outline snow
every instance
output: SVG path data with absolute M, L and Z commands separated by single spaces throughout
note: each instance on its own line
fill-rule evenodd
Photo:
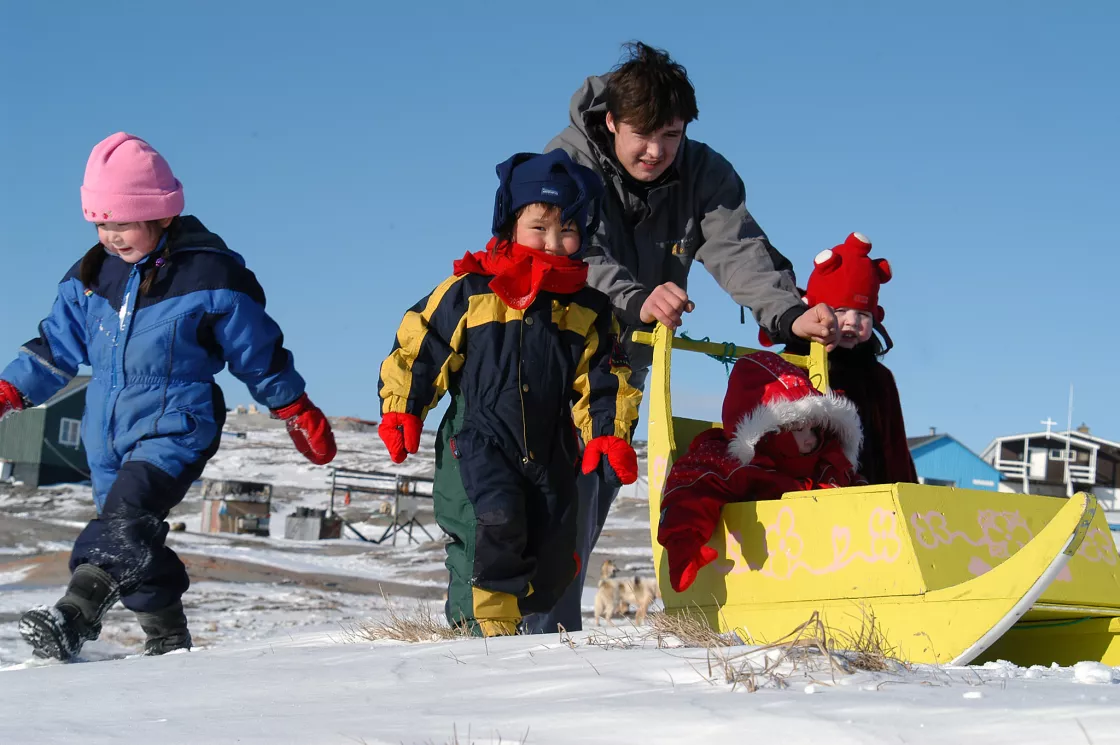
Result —
M 779 650 L 737 646 L 711 651 L 689 648 L 627 621 L 566 635 L 408 643 L 360 640 L 353 631 L 370 619 L 387 619 L 389 608 L 425 607 L 439 617 L 446 578 L 442 540 L 376 545 L 352 539 L 303 542 L 283 540 L 283 517 L 297 507 L 326 507 L 330 470 L 309 465 L 295 452 L 282 429 L 252 429 L 242 438 L 226 438 L 204 476 L 266 481 L 274 485 L 271 537 L 198 533 L 201 499 L 193 492 L 169 519 L 186 523 L 188 531 L 170 533 L 169 542 L 192 566 L 212 570 L 195 577 L 184 601 L 197 649 L 156 659 L 137 655 L 144 638 L 133 614 L 118 605 L 109 611 L 101 638 L 84 646 L 84 664 L 27 664 L 31 653 L 15 631 L 19 614 L 34 605 L 54 603 L 65 580 L 65 557 L 77 532 L 92 515 L 89 485 L 28 489 L 0 488 L 0 743 L 366 743 L 776 743 L 931 743 L 938 745 L 1020 743 L 1120 743 L 1120 671 L 1090 660 L 1070 667 L 1019 667 L 1003 661 L 968 667 L 895 666 L 887 672 L 842 672 L 819 657 L 791 661 Z M 652 573 L 645 479 L 621 494 L 595 553 L 595 565 L 609 557 L 627 572 Z M 339 466 L 431 476 L 434 439 L 425 432 L 420 452 L 400 466 L 392 464 L 375 433 L 339 432 Z M 354 497 L 352 521 L 366 535 L 380 536 L 375 497 Z M 594 607 L 595 577 L 582 594 L 585 611 Z M 433 536 L 440 536 L 429 509 L 418 517 Z M 728 670 L 738 671 L 738 683 L 728 683 Z
M 752 694 L 709 675 L 709 656 L 704 650 L 660 647 L 639 635 L 608 637 L 584 632 L 565 637 L 554 635 L 483 640 L 464 639 L 434 643 L 354 642 L 341 633 L 303 633 L 235 643 L 161 658 L 131 657 L 88 664 L 44 666 L 0 672 L 0 719 L 12 742 L 93 744 L 121 742 L 206 743 L 538 743 L 700 742 L 707 743 L 954 743 L 1120 743 L 1120 689 L 1110 687 L 1086 696 L 1074 670 L 1058 667 L 1035 679 L 1011 667 L 1005 677 L 970 668 L 917 668 L 904 674 L 860 673 L 834 679 L 828 673 L 790 671 L 786 688 L 765 688 Z
M 1110 684 L 1116 682 L 1116 672 L 1113 668 L 1096 661 L 1083 661 L 1075 664 L 1073 668 L 1074 679 L 1079 683 L 1092 684 Z

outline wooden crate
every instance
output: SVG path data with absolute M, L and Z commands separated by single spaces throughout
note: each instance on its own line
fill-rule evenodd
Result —
M 266 483 L 226 480 L 222 481 L 204 480 L 203 487 L 202 532 L 245 534 L 265 536 L 270 535 L 271 485 Z

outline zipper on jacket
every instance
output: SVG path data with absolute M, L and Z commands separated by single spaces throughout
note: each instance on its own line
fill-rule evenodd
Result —
M 524 394 L 522 379 L 522 368 L 524 360 L 523 353 L 523 344 L 525 321 L 524 315 L 519 325 L 518 375 L 518 387 L 519 399 L 521 403 L 521 410 L 523 430 L 523 452 L 522 463 L 528 463 L 530 459 L 527 436 L 527 424 L 525 411 Z
M 123 366 L 125 349 L 133 315 L 139 283 L 139 264 L 134 264 L 130 271 L 128 280 L 118 313 L 118 324 L 117 335 L 114 343 L 110 393 L 107 398 L 105 419 L 107 444 L 111 451 L 115 449 L 113 436 L 114 428 L 113 417 L 116 401 L 124 384 L 124 371 Z

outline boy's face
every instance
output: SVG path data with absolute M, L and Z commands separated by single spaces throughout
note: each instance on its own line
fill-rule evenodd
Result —
M 516 221 L 513 238 L 515 242 L 532 249 L 540 250 L 558 256 L 570 256 L 579 251 L 581 243 L 580 233 L 574 220 L 561 225 L 559 210 L 550 209 L 540 204 L 531 204 L 526 207 Z
M 607 127 L 614 136 L 615 156 L 631 177 L 640 182 L 652 182 L 661 177 L 673 162 L 683 139 L 685 127 L 683 120 L 678 118 L 658 130 L 648 133 L 639 132 L 632 126 L 625 122 L 616 120 L 608 113 L 606 121 Z
M 873 318 L 870 313 L 848 308 L 836 308 L 836 313 L 840 335 L 839 346 L 850 349 L 870 339 L 873 331 Z
M 801 424 L 792 426 L 788 429 L 797 445 L 800 454 L 807 454 L 812 452 L 819 446 L 819 438 L 814 428 L 804 424 Z

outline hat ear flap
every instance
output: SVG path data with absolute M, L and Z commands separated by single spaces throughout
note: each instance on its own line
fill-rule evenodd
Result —
M 875 322 L 880 323 L 884 320 L 885 316 L 885 311 L 881 306 L 877 306 L 874 312 L 874 318 Z
M 519 165 L 537 156 L 533 153 L 518 153 L 496 166 L 496 173 L 499 180 L 499 185 L 496 193 L 492 233 L 496 237 L 512 215 L 512 195 L 511 184 L 513 170 Z
M 871 260 L 877 271 L 880 283 L 888 283 L 892 278 L 892 272 L 889 262 L 885 259 L 877 259 Z
M 594 235 L 598 228 L 600 220 L 600 202 L 605 192 L 601 178 L 594 171 L 571 160 L 569 155 L 562 164 L 564 168 L 578 187 L 577 201 L 561 217 L 566 220 L 572 218 L 582 210 L 586 204 L 588 217 L 586 225 L 579 225 L 581 232 L 586 231 L 586 236 Z

